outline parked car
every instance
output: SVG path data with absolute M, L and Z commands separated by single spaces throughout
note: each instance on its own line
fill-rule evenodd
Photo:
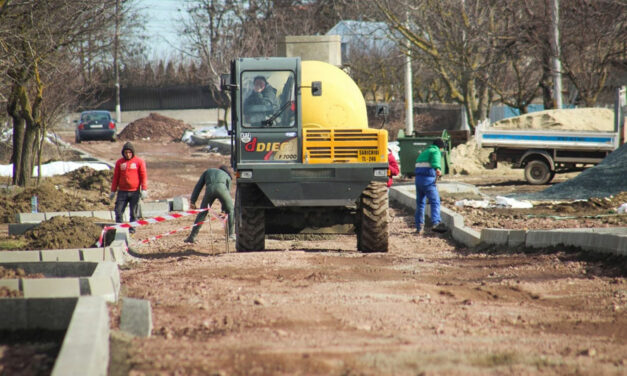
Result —
M 88 140 L 109 140 L 112 142 L 116 141 L 117 133 L 117 127 L 115 122 L 108 111 L 96 110 L 85 111 L 80 114 L 80 119 L 75 121 L 77 125 L 75 131 L 75 142 L 78 143 Z

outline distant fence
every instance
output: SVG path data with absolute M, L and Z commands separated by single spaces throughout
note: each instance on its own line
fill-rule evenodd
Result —
M 129 111 L 162 110 L 171 109 L 200 109 L 219 108 L 218 101 L 227 99 L 220 92 L 208 86 L 177 86 L 153 88 L 154 87 L 129 87 L 120 89 L 120 102 L 122 110 Z M 86 98 L 81 101 L 80 107 L 85 108 L 115 111 L 115 88 L 107 88 L 97 93 L 94 97 Z

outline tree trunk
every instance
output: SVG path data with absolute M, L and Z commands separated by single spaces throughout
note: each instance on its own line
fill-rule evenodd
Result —
M 33 168 L 33 146 L 36 141 L 37 131 L 34 127 L 30 126 L 27 122 L 27 124 L 24 135 L 24 139 L 22 145 L 22 163 L 18 166 L 19 174 L 19 178 L 16 182 L 17 186 L 25 187 L 29 185 L 31 181 Z
M 14 87 L 10 95 L 7 107 L 7 111 L 13 122 L 13 133 L 11 161 L 13 165 L 13 171 L 12 184 L 15 185 L 20 178 L 20 172 L 18 166 L 21 166 L 22 156 L 23 158 L 21 145 L 23 144 L 25 129 L 25 121 L 20 115 L 18 109 L 18 102 L 17 87 Z

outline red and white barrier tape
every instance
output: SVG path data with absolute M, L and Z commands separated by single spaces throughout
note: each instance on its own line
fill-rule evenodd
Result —
M 98 247 L 102 246 L 105 233 L 111 229 L 119 229 L 124 228 L 139 227 L 166 221 L 200 213 L 206 211 L 208 211 L 211 216 L 211 220 L 219 220 L 223 222 L 223 225 L 226 225 L 228 216 L 217 214 L 209 208 L 198 209 L 190 210 L 179 213 L 174 213 L 163 216 L 159 216 L 127 223 L 122 223 L 111 226 L 105 226 L 102 231 L 98 241 Z M 142 244 L 182 230 L 194 227 L 195 226 L 207 222 L 206 220 L 197 224 L 163 234 L 156 237 L 141 241 Z
M 145 244 L 150 242 L 178 232 L 191 229 L 196 226 L 209 222 L 210 221 L 200 221 L 202 222 L 195 223 L 189 226 L 187 226 L 162 234 L 146 239 L 141 240 L 140 242 L 141 244 Z M 221 218 L 211 218 L 211 220 L 221 220 Z M 226 218 L 225 221 L 226 223 Z

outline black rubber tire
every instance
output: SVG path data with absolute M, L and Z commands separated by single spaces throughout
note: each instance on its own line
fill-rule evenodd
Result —
M 265 250 L 265 218 L 263 209 L 243 207 L 241 203 L 241 192 L 236 191 L 235 214 L 236 252 L 244 252 L 261 251 Z
M 81 142 L 80 136 L 76 135 L 75 136 L 75 142 L 76 144 L 80 144 Z
M 385 182 L 371 182 L 361 195 L 358 210 L 358 220 L 356 224 L 357 247 L 358 251 L 366 253 L 375 252 L 388 252 L 389 223 L 388 210 L 389 205 L 388 200 L 388 189 Z
M 548 183 L 551 179 L 551 171 L 549 165 L 545 162 L 541 160 L 533 160 L 528 162 L 525 168 L 524 174 L 526 179 L 530 184 L 535 185 L 540 185 Z

